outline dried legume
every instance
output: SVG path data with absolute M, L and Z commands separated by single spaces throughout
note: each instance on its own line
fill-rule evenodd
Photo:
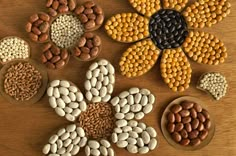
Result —
M 60 13 L 66 13 L 70 11 L 74 11 L 74 10 L 76 6 L 76 1 L 74 0 L 47 0 L 46 5 L 47 8 L 48 6 L 49 10 L 49 14 L 54 17 L 55 16 L 59 14 Z
M 180 10 L 185 7 L 188 2 L 188 0 L 163 0 L 163 7 L 167 9 L 174 9 L 178 11 L 182 11 Z

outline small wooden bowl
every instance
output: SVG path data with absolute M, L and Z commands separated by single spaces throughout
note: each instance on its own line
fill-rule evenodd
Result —
M 30 50 L 31 52 L 30 48 L 29 43 L 22 39 L 22 38 L 15 36 L 6 36 L 8 37 L 4 37 L 4 38 L 0 40 L 0 43 L 4 40 L 12 38 L 16 38 L 20 40 L 24 41 L 24 42 L 28 47 L 29 48 L 28 53 L 28 58 L 30 58 L 30 53 L 31 55 Z M 3 66 L 4 65 L 12 61 L 21 60 L 23 59 L 17 58 L 19 59 L 14 59 L 10 61 L 4 62 L 3 63 L 1 59 L 0 58 L 0 62 Z
M 173 105 L 178 104 L 179 104 L 184 101 L 191 101 L 200 104 L 204 109 L 205 107 L 205 106 L 203 102 L 197 98 L 189 96 L 183 96 L 185 97 L 181 97 L 177 99 L 176 99 L 169 104 L 168 105 L 165 109 L 162 116 L 161 121 L 161 126 L 162 132 L 165 138 L 169 144 L 178 149 L 189 151 L 192 151 L 200 149 L 204 147 L 209 144 L 213 137 L 215 132 L 215 123 L 213 118 L 211 114 L 209 113 L 210 114 L 211 128 L 209 129 L 209 133 L 206 139 L 202 141 L 200 145 L 196 146 L 190 146 L 192 145 L 185 146 L 181 145 L 173 140 L 171 136 L 171 135 L 166 128 L 167 122 L 168 124 L 167 117 L 167 116 L 170 111 L 170 109 Z
M 47 71 L 44 66 L 43 66 L 39 63 L 33 60 L 29 59 L 24 59 L 26 60 L 19 60 L 13 61 L 7 64 L 1 69 L 0 74 L 0 92 L 3 96 L 5 98 L 11 103 L 14 104 L 33 104 L 37 102 L 41 99 L 44 94 L 47 87 L 48 80 L 48 76 Z M 12 97 L 5 93 L 4 86 L 4 77 L 7 72 L 7 71 L 11 65 L 14 65 L 18 63 L 30 63 L 32 65 L 41 73 L 42 77 L 42 84 L 38 91 L 36 95 L 33 96 L 30 100 L 26 101 L 18 101 L 16 100 Z

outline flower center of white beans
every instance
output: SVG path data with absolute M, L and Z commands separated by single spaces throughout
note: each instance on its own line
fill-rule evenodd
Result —
M 63 48 L 69 48 L 75 45 L 78 39 L 82 36 L 84 32 L 84 28 L 79 19 L 76 17 L 70 14 L 64 14 L 59 16 L 58 16 L 52 24 L 50 29 L 50 33 L 51 39 L 58 47 Z

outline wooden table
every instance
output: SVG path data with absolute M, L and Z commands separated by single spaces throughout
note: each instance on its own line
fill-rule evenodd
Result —
M 155 94 L 157 98 L 154 109 L 151 114 L 147 115 L 144 120 L 147 124 L 155 127 L 158 133 L 161 146 L 154 151 L 146 155 L 149 156 L 178 156 L 186 155 L 197 156 L 231 156 L 236 155 L 236 106 L 234 102 L 236 101 L 236 71 L 235 52 L 236 46 L 235 42 L 236 38 L 236 1 L 231 0 L 232 6 L 232 13 L 222 22 L 214 26 L 210 29 L 206 29 L 207 32 L 210 32 L 220 38 L 227 45 L 229 57 L 224 64 L 217 66 L 209 66 L 200 64 L 190 61 L 193 71 L 193 76 L 190 89 L 183 93 L 172 93 L 164 83 L 160 75 L 159 63 L 148 73 L 144 76 L 132 79 L 128 79 L 122 76 L 117 72 L 116 77 L 116 83 L 115 90 L 113 95 L 116 95 L 122 91 L 134 86 L 149 88 Z M 70 123 L 56 115 L 49 105 L 47 95 L 39 102 L 32 105 L 14 105 L 9 103 L 0 96 L 0 155 L 11 156 L 42 156 L 41 149 L 51 135 L 61 127 Z M 169 145 L 162 135 L 160 128 L 160 118 L 163 110 L 169 102 L 178 97 L 185 95 L 189 95 L 197 97 L 204 100 L 209 110 L 213 114 L 216 121 L 216 130 L 215 135 L 211 143 L 206 147 L 200 150 L 191 152 L 178 150 Z M 28 38 L 24 30 L 24 26 L 29 16 L 34 13 L 45 10 L 44 4 L 44 0 L 37 1 L 35 0 L 0 0 L 0 38 L 10 35 L 15 35 L 21 37 L 29 42 L 31 46 L 33 58 L 39 61 L 40 49 L 42 45 L 31 42 Z M 214 71 L 223 73 L 226 76 L 229 83 L 228 95 L 220 101 L 215 101 L 209 96 L 195 88 L 198 79 L 201 74 L 208 71 Z M 79 62 L 72 58 L 67 66 L 63 70 L 57 71 L 50 71 L 49 76 L 50 80 L 57 79 L 67 79 L 77 84 L 82 91 L 84 91 L 83 83 L 85 80 L 85 73 L 91 62 Z M 102 37 L 103 43 L 103 49 L 99 57 L 107 59 L 113 64 L 118 71 L 118 63 L 123 51 L 128 48 L 131 44 L 122 44 L 111 40 L 106 34 L 103 28 L 96 32 Z M 128 12 L 136 12 L 129 4 L 127 0 L 96 0 L 96 2 L 102 6 L 105 12 L 106 19 L 117 13 Z M 132 156 L 122 149 L 114 148 L 118 156 Z M 85 155 L 81 152 L 80 156 Z

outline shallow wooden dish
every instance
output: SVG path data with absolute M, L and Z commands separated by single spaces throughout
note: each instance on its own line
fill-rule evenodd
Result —
M 211 127 L 209 131 L 209 133 L 207 137 L 204 141 L 202 141 L 200 145 L 196 146 L 190 146 L 192 145 L 184 146 L 183 146 L 175 142 L 172 138 L 169 132 L 167 131 L 166 126 L 168 121 L 167 120 L 167 115 L 170 111 L 170 108 L 175 104 L 179 104 L 184 101 L 191 101 L 200 104 L 203 108 L 207 110 L 204 103 L 200 100 L 197 98 L 189 96 L 183 96 L 185 97 L 181 97 L 177 99 L 176 99 L 169 104 L 168 105 L 165 109 L 162 116 L 161 121 L 161 129 L 164 136 L 168 143 L 174 147 L 178 149 L 184 150 L 191 151 L 197 150 L 202 148 L 209 144 L 213 137 L 215 132 L 215 123 L 211 113 L 209 111 L 211 123 Z
M 10 103 L 15 104 L 33 104 L 37 102 L 41 99 L 44 94 L 47 87 L 48 80 L 48 76 L 47 71 L 44 66 L 43 66 L 39 63 L 33 60 L 29 59 L 24 59 L 26 60 L 19 60 L 13 61 L 9 63 L 4 66 L 3 67 L 0 72 L 0 92 L 6 100 L 7 99 Z M 25 63 L 27 62 L 34 66 L 41 74 L 42 76 L 42 84 L 40 89 L 39 89 L 37 94 L 29 100 L 27 101 L 18 101 L 16 100 L 12 97 L 5 93 L 4 86 L 4 77 L 8 70 L 10 66 L 15 64 L 20 63 L 20 62 Z

